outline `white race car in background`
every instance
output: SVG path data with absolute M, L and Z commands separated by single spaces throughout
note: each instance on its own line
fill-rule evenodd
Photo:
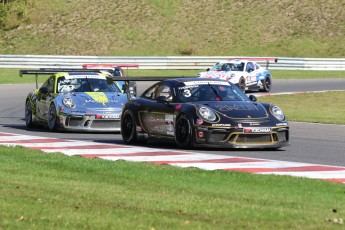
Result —
M 271 73 L 267 70 L 269 61 L 273 61 L 277 62 L 277 58 L 247 58 L 245 59 L 233 59 L 226 61 L 217 62 L 212 68 L 207 69 L 207 71 L 199 73 L 196 77 L 205 78 L 214 78 L 226 80 L 236 85 L 244 92 L 246 91 L 257 90 L 264 92 L 269 92 L 271 88 L 272 84 L 272 77 Z M 267 65 L 266 69 L 262 67 L 255 61 L 266 61 Z

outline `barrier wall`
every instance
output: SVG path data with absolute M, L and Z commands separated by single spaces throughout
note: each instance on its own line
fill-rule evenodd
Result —
M 81 68 L 84 63 L 127 63 L 138 64 L 140 69 L 170 69 L 191 70 L 198 69 L 203 70 L 213 65 L 218 61 L 236 58 L 233 56 L 64 56 L 42 55 L 0 55 L 0 68 L 72 68 Z M 275 62 L 269 62 L 268 69 L 279 70 L 345 70 L 345 58 L 298 58 L 276 57 L 279 61 Z M 267 63 L 264 61 L 258 61 L 258 63 L 265 67 Z M 240 57 L 243 58 L 265 58 L 263 57 Z

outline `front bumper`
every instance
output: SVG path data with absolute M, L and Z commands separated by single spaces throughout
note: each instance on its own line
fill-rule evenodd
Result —
M 243 128 L 233 128 L 225 129 L 196 127 L 194 132 L 195 136 L 195 146 L 208 146 L 224 148 L 280 148 L 289 145 L 289 127 L 285 126 L 286 127 L 270 127 L 270 132 L 250 133 L 246 133 Z
M 59 114 L 59 128 L 64 131 L 89 132 L 120 132 L 120 117 L 118 114 L 98 115 L 84 115 L 64 114 Z

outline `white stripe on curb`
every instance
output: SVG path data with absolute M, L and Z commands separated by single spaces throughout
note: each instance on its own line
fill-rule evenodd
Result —
M 248 172 L 258 174 L 290 175 L 291 176 L 328 180 L 341 183 L 345 183 L 345 167 L 331 166 L 293 162 L 281 161 L 220 155 L 209 154 L 153 148 L 132 146 L 116 144 L 106 144 L 95 142 L 77 141 L 52 138 L 5 133 L 0 133 L 0 145 L 11 146 L 21 146 L 38 149 L 48 153 L 59 152 L 69 156 L 79 156 L 91 158 L 98 158 L 115 161 L 122 160 L 140 162 L 148 162 L 158 164 L 167 164 L 179 167 L 194 167 L 206 170 L 222 170 Z

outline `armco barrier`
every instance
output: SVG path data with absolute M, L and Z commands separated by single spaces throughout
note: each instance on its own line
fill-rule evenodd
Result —
M 192 70 L 194 69 L 203 70 L 213 65 L 218 61 L 236 58 L 233 56 L 65 56 L 43 55 L 0 55 L 0 68 L 77 68 L 81 68 L 84 63 L 127 63 L 138 64 L 140 69 L 171 69 Z M 297 58 L 277 57 L 279 62 L 269 62 L 269 69 L 280 70 L 345 70 L 345 58 Z M 262 61 L 257 62 L 266 68 L 266 62 Z M 264 58 L 262 57 L 240 57 L 243 58 Z

